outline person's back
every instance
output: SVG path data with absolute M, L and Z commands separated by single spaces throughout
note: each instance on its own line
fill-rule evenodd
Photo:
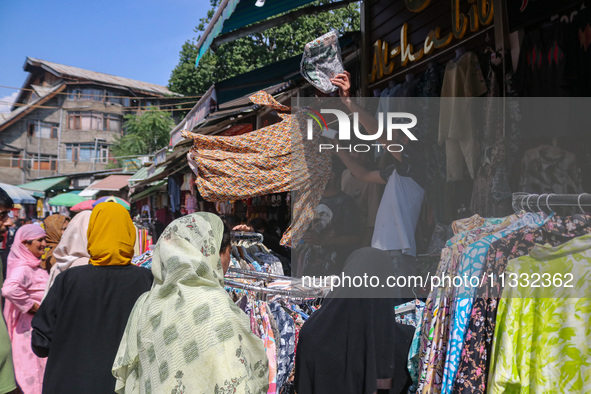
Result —
M 153 278 L 150 271 L 130 264 L 135 242 L 135 231 L 128 212 L 117 203 L 108 202 L 97 205 L 92 212 L 88 228 L 88 251 L 90 256 L 89 265 L 71 268 L 59 275 L 51 287 L 33 320 L 32 348 L 39 357 L 48 357 L 43 386 L 43 393 L 99 393 L 114 392 L 115 380 L 111 373 L 111 368 L 129 316 L 138 297 L 150 289 Z
M 105 374 L 110 372 L 129 315 L 138 297 L 150 288 L 153 277 L 149 270 L 131 265 L 124 266 L 100 267 L 89 265 L 70 269 L 58 276 L 33 322 L 33 348 L 39 356 L 49 356 L 46 369 L 43 391 L 49 393 L 86 393 L 93 392 L 100 393 L 113 392 L 115 387 L 115 378 L 105 379 Z M 53 331 L 49 338 L 45 334 L 48 330 Z M 54 315 L 59 319 L 53 320 Z

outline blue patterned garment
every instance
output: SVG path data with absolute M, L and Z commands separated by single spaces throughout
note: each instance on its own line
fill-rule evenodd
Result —
M 409 351 L 408 357 L 407 368 L 413 382 L 413 387 L 409 388 L 411 392 L 416 391 L 416 385 L 418 384 L 419 372 L 419 362 L 420 340 L 421 334 L 423 313 L 426 305 L 423 301 L 415 300 L 406 303 L 399 306 L 395 307 L 395 311 L 399 308 L 411 304 L 415 307 L 411 311 L 396 314 L 396 322 L 415 327 L 415 331 Z
M 454 302 L 450 334 L 450 341 L 446 355 L 441 394 L 450 394 L 459 364 L 464 342 L 464 338 L 468 324 L 477 288 L 469 286 L 462 286 L 457 288 L 457 294 Z M 514 223 L 502 230 L 481 239 L 466 247 L 463 253 L 460 267 L 457 275 L 461 277 L 481 277 L 484 261 L 492 243 L 526 226 L 537 228 L 543 225 L 550 217 L 543 218 L 536 214 L 527 213 Z
M 276 341 L 279 346 L 279 355 L 277 359 L 277 371 L 276 380 L 277 394 L 283 385 L 287 380 L 294 365 L 295 349 L 295 323 L 289 314 L 283 309 L 279 303 L 269 301 L 268 306 L 273 316 L 277 323 L 278 329 L 280 333 L 280 340 L 276 338 Z

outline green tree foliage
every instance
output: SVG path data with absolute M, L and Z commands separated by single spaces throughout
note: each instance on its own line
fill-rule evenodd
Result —
M 119 157 L 145 155 L 152 153 L 168 145 L 170 137 L 170 132 L 175 124 L 169 112 L 162 111 L 155 107 L 153 107 L 141 113 L 126 115 L 124 126 L 125 131 L 124 135 L 119 138 L 112 147 L 112 151 L 115 157 Z M 118 164 L 121 164 L 122 159 L 118 159 Z
M 210 50 L 205 54 L 196 69 L 195 64 L 197 53 L 196 44 L 200 36 L 186 41 L 180 52 L 179 62 L 171 74 L 168 87 L 172 91 L 186 95 L 194 95 L 203 93 L 214 83 L 293 56 L 302 53 L 305 44 L 335 28 L 339 33 L 360 30 L 359 3 L 351 3 L 346 7 L 312 16 L 303 16 L 294 21 L 222 45 L 215 53 Z M 218 6 L 220 0 L 211 0 L 212 9 L 208 13 L 207 17 L 200 19 L 200 23 L 195 29 L 195 33 L 202 33 Z M 324 0 L 311 4 L 318 5 L 333 2 Z

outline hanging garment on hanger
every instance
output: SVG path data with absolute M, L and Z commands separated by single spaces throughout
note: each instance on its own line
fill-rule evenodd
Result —
M 265 105 L 279 112 L 282 122 L 236 137 L 205 136 L 184 131 L 183 136 L 193 139 L 194 145 L 188 155 L 189 164 L 197 176 L 197 185 L 202 196 L 209 201 L 240 200 L 255 196 L 298 190 L 299 192 L 293 208 L 292 224 L 283 236 L 282 245 L 288 246 L 297 244 L 307 228 L 314 215 L 314 209 L 318 204 L 330 175 L 331 162 L 328 152 L 318 152 L 320 137 L 319 133 L 315 133 L 311 141 L 306 138 L 307 132 L 305 128 L 307 116 L 305 110 L 298 108 L 290 108 L 280 104 L 268 93 L 261 91 L 249 97 L 254 104 Z
M 488 381 L 488 393 L 502 393 L 512 390 L 519 392 L 536 392 L 585 393 L 591 392 L 591 365 L 587 362 L 591 355 L 591 301 L 589 287 L 591 276 L 591 235 L 584 235 L 558 247 L 547 245 L 536 245 L 528 255 L 508 262 L 506 273 L 522 274 L 547 273 L 552 278 L 559 274 L 563 279 L 568 272 L 573 276 L 573 290 L 566 287 L 505 287 L 504 297 L 500 299 L 492 351 L 490 373 Z
M 458 181 L 463 179 L 463 173 L 464 161 L 467 166 L 471 179 L 475 175 L 478 157 L 477 125 L 473 116 L 475 101 L 468 98 L 482 96 L 487 90 L 477 56 L 474 52 L 468 52 L 456 61 L 452 60 L 447 64 L 441 94 L 441 101 L 439 123 L 439 144 L 445 144 L 447 164 L 447 181 Z
M 459 363 L 470 314 L 472 310 L 473 298 L 476 292 L 476 288 L 471 286 L 461 286 L 456 288 L 455 303 L 452 313 L 453 317 L 450 332 L 450 341 L 447 349 L 442 386 L 442 394 L 450 394 Z M 480 279 L 484 262 L 491 244 L 524 227 L 538 228 L 546 222 L 548 218 L 532 213 L 527 213 L 514 223 L 495 233 L 487 236 L 467 246 L 462 253 L 461 261 L 457 272 L 457 276 L 470 278 L 475 277 Z
M 422 325 L 423 313 L 425 309 L 425 303 L 417 299 L 395 307 L 396 316 L 396 321 L 401 324 L 413 326 L 415 330 L 409 351 L 408 358 L 407 368 L 413 382 L 413 387 L 412 385 L 408 392 L 415 392 L 418 384 L 419 368 L 420 336 Z M 398 310 L 407 306 L 411 308 L 405 312 L 398 313 Z
M 542 145 L 525 152 L 522 160 L 521 175 L 519 186 L 519 190 L 524 192 L 533 193 L 579 194 L 583 192 L 581 170 L 577 163 L 577 159 L 576 155 L 557 146 L 546 145 Z
M 450 332 L 450 327 L 454 302 L 454 287 L 447 286 L 437 288 L 432 291 L 426 301 L 425 313 L 421 335 L 421 341 L 418 392 L 434 390 L 440 392 L 443 378 L 445 361 Z M 473 224 L 484 223 L 483 227 L 476 227 L 470 230 L 458 233 L 448 241 L 441 254 L 441 260 L 436 275 L 441 278 L 445 274 L 451 275 L 456 273 L 462 253 L 466 246 L 486 236 L 497 232 L 519 219 L 515 214 L 503 219 L 499 224 L 499 219 L 485 220 L 476 215 L 451 225 L 454 230 L 461 229 Z
M 552 216 L 547 223 L 538 228 L 525 227 L 505 237 L 494 242 L 489 250 L 484 264 L 482 278 L 483 284 L 474 302 L 464 341 L 464 350 L 462 354 L 452 392 L 456 394 L 482 394 L 486 392 L 493 337 L 496 325 L 497 308 L 502 289 L 500 285 L 500 275 L 505 273 L 507 262 L 512 259 L 529 254 L 536 244 L 548 244 L 556 246 L 566 243 L 576 237 L 591 233 L 591 215 L 576 215 L 566 217 Z M 495 287 L 491 288 L 490 278 L 495 277 Z

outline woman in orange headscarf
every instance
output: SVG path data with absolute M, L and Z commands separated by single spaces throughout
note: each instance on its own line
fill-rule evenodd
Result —
M 130 313 L 138 297 L 150 289 L 153 278 L 150 271 L 131 264 L 135 241 L 135 230 L 129 214 L 121 205 L 113 202 L 99 203 L 93 210 L 88 225 L 88 250 L 90 257 L 88 265 L 70 268 L 57 277 L 32 322 L 33 329 L 32 342 L 33 351 L 40 357 L 48 357 L 42 391 L 49 393 L 99 393 L 114 392 L 116 380 L 110 372 Z
M 55 258 L 52 253 L 59 243 L 65 230 L 70 222 L 70 218 L 60 214 L 53 214 L 44 219 L 43 223 L 47 234 L 46 241 L 48 249 L 47 248 L 41 266 L 48 271 L 50 270 L 55 263 Z

